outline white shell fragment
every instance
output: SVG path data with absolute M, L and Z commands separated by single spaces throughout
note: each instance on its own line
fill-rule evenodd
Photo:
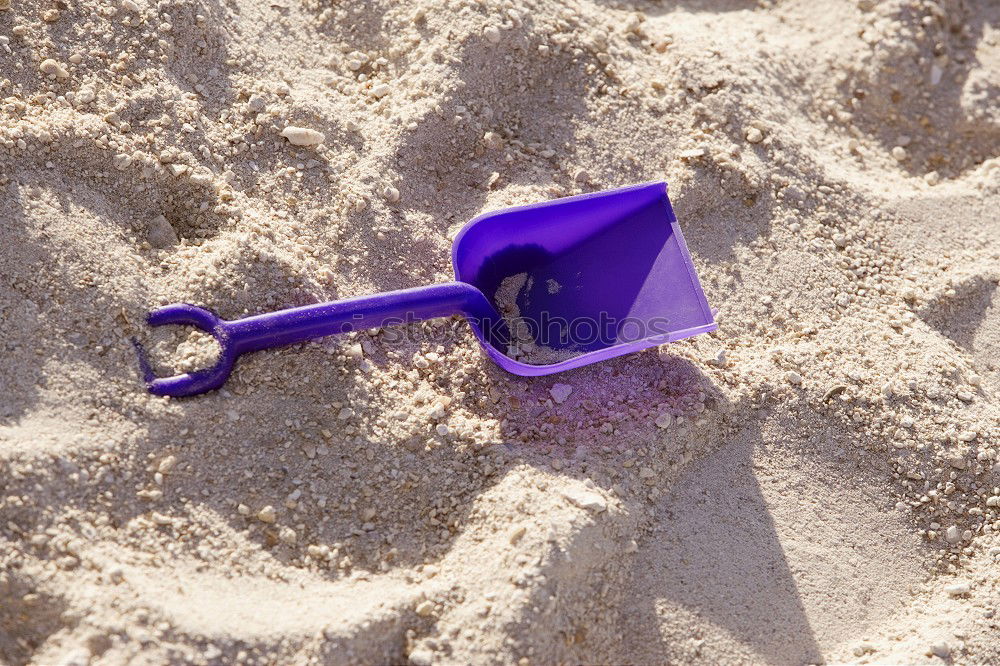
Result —
M 280 134 L 292 144 L 298 146 L 313 146 L 321 144 L 325 141 L 325 135 L 321 132 L 308 128 L 293 126 L 287 126 Z

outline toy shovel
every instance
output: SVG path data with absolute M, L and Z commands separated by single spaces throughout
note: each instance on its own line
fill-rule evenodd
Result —
M 186 304 L 167 305 L 148 314 L 148 325 L 192 325 L 214 336 L 222 350 L 214 367 L 165 378 L 156 377 L 138 342 L 139 360 L 150 392 L 162 396 L 190 396 L 222 387 L 240 354 L 341 333 L 458 314 L 465 316 L 487 355 L 506 371 L 527 377 L 559 372 L 713 330 L 717 328 L 667 196 L 666 183 L 659 182 L 587 194 L 482 214 L 465 225 L 453 242 L 452 259 L 456 280 L 452 282 L 305 306 L 228 321 L 203 308 Z M 537 344 L 556 352 L 557 362 L 533 364 L 511 353 L 512 327 L 527 328 Z M 513 276 L 521 286 L 513 303 L 498 303 L 498 290 Z

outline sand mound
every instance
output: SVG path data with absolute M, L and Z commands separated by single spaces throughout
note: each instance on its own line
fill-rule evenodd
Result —
M 996 614 L 1000 520 L 1000 314 L 1000 5 L 990 2 L 892 0 L 671 2 L 535 1 L 388 2 L 0 0 L 0 659 L 13 664 L 226 663 L 615 663 L 1000 662 Z M 208 362 L 216 351 L 189 333 L 151 335 L 142 319 L 156 305 L 186 300 L 228 317 L 449 279 L 449 241 L 467 218 L 498 207 L 664 178 L 712 306 L 720 308 L 718 333 L 548 378 L 515 378 L 492 366 L 457 319 L 363 333 L 245 357 L 224 390 L 186 401 L 152 398 L 140 385 L 131 339 L 135 336 L 180 370 Z

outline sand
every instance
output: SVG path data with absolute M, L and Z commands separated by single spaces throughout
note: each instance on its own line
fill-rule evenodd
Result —
M 492 300 L 498 311 L 505 321 L 511 338 L 505 352 L 510 357 L 531 365 L 549 365 L 573 358 L 580 355 L 581 351 L 574 349 L 573 345 L 557 349 L 536 339 L 534 329 L 526 317 L 522 315 L 519 303 L 528 297 L 534 279 L 524 272 L 503 278 Z M 546 287 L 550 293 L 556 294 L 562 286 L 550 278 Z
M 598 0 L 394 2 L 0 0 L 0 662 L 14 664 L 262 664 L 999 663 L 1000 581 L 1000 215 L 1000 5 L 989 0 L 603 2 Z M 491 364 L 458 319 L 355 334 L 244 357 L 224 390 L 184 401 L 152 397 L 140 383 L 131 337 L 137 337 L 181 371 L 211 360 L 213 347 L 188 331 L 156 338 L 142 322 L 150 308 L 179 300 L 203 305 L 227 317 L 448 280 L 450 241 L 466 219 L 502 207 L 658 179 L 665 181 L 719 326 L 718 332 L 551 377 L 515 378 Z

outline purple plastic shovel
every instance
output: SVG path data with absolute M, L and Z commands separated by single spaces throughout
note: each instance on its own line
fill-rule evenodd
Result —
M 186 304 L 169 305 L 149 313 L 148 325 L 192 325 L 214 336 L 222 350 L 214 367 L 165 378 L 155 376 L 140 344 L 136 343 L 141 367 L 150 392 L 162 396 L 190 396 L 222 387 L 240 354 L 341 333 L 458 314 L 465 316 L 487 355 L 508 372 L 529 377 L 559 372 L 713 330 L 717 328 L 667 196 L 666 183 L 657 182 L 560 199 L 483 214 L 468 222 L 454 240 L 452 258 L 456 281 L 333 302 L 303 306 L 227 322 L 204 308 Z M 573 357 L 543 365 L 528 364 L 506 354 L 511 335 L 494 299 L 505 278 L 525 274 L 516 302 L 519 318 L 547 347 Z

